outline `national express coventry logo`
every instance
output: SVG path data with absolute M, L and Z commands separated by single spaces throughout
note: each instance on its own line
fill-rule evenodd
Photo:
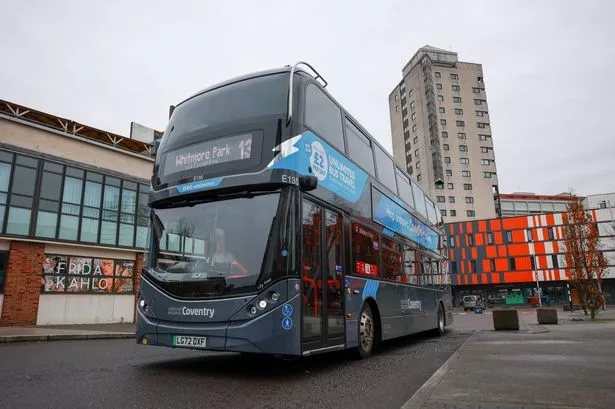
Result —
M 195 307 L 197 308 L 190 308 L 183 306 L 185 307 L 168 307 L 168 315 L 175 316 L 190 316 L 207 318 L 212 319 L 215 313 L 215 309 L 211 308 L 207 308 L 203 307 L 204 308 Z

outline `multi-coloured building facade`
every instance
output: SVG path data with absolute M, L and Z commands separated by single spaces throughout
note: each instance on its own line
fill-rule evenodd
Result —
M 565 250 L 563 239 L 563 213 L 544 214 L 451 223 L 444 226 L 448 239 L 451 279 L 453 294 L 457 304 L 463 295 L 472 294 L 480 295 L 486 299 L 496 299 L 508 304 L 526 304 L 529 297 L 535 296 L 537 286 L 556 304 L 568 303 L 567 281 L 571 274 L 566 265 Z M 609 266 L 603 276 L 603 288 L 609 299 L 609 303 L 615 303 L 615 225 L 613 221 L 614 208 L 600 208 L 588 210 L 597 224 L 601 240 L 601 245 Z

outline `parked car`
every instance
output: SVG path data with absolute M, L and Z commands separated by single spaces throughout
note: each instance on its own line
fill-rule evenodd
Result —
M 492 307 L 492 308 L 498 305 L 504 305 L 506 300 L 504 296 L 489 296 L 487 300 L 487 306 Z
M 463 297 L 463 305 L 464 311 L 472 310 L 479 305 L 482 306 L 482 302 L 480 296 L 474 295 L 467 295 Z

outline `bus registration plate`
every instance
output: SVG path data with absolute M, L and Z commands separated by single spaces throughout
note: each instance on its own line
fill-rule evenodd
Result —
M 206 342 L 206 337 L 182 336 L 173 336 L 173 346 L 184 347 L 201 348 L 205 348 L 207 343 Z

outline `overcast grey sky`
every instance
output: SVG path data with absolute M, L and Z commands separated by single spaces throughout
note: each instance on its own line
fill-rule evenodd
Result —
M 329 80 L 329 90 L 389 151 L 391 147 L 387 96 L 401 77 L 401 68 L 418 48 L 426 44 L 456 51 L 462 61 L 483 63 L 501 192 L 528 191 L 552 195 L 573 188 L 579 195 L 615 191 L 615 134 L 613 124 L 615 48 L 615 2 L 611 1 L 350 1 L 101 1 L 0 1 L 0 36 L 3 40 L 0 55 L 0 98 L 127 136 L 131 120 L 162 130 L 165 126 L 169 106 L 207 86 L 243 73 L 291 64 L 301 59 L 310 62 Z

